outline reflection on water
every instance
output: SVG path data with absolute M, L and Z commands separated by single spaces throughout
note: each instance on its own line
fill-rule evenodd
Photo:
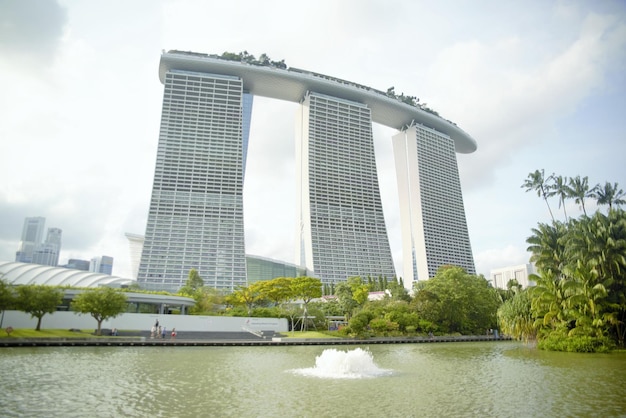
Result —
M 626 384 L 626 353 L 607 355 L 590 355 L 540 352 L 515 342 L 478 342 L 430 344 L 374 345 L 342 351 L 321 346 L 269 347 L 74 347 L 0 348 L 0 415 L 11 417 L 361 417 L 476 417 L 544 417 L 548 416 L 597 417 L 626 416 L 626 401 L 622 393 Z M 328 379 L 313 379 L 303 376 L 303 369 L 332 370 L 346 366 L 350 373 L 364 371 L 386 374 L 384 378 Z

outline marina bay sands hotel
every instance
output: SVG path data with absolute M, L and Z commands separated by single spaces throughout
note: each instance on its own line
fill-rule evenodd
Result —
M 399 130 L 392 138 L 398 185 L 403 257 L 402 278 L 406 287 L 410 288 L 414 280 L 428 280 L 443 265 L 462 266 L 469 274 L 475 274 L 455 153 L 472 153 L 477 147 L 475 140 L 457 126 L 428 110 L 402 101 L 393 95 L 354 83 L 324 75 L 287 67 L 229 60 L 219 56 L 177 51 L 162 53 L 159 72 L 164 92 L 155 174 L 138 277 L 139 284 L 154 289 L 174 290 L 185 284 L 191 269 L 197 270 L 207 286 L 228 290 L 247 283 L 243 214 L 243 188 L 253 99 L 255 95 L 299 103 L 296 128 L 297 200 L 294 204 L 298 219 L 295 263 L 326 283 L 343 282 L 350 276 L 396 278 L 381 201 L 373 142 L 372 122 Z

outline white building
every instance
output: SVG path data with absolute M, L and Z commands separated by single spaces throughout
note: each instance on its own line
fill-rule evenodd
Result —
M 514 266 L 510 266 L 496 269 L 490 271 L 490 281 L 494 288 L 507 289 L 507 286 L 510 280 L 516 280 L 524 288 L 537 284 L 529 279 L 530 274 L 537 274 L 533 264 L 529 263 Z
M 244 154 L 243 119 L 250 117 L 252 97 L 245 98 L 242 80 L 237 77 L 172 69 L 167 70 L 162 80 L 165 86 L 156 167 L 143 249 L 137 280 L 143 287 L 175 291 L 185 283 L 192 268 L 197 270 L 207 286 L 229 290 L 246 283 L 246 268 L 243 217 L 243 186 Z

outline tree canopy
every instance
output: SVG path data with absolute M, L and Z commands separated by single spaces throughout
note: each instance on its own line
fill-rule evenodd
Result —
M 37 318 L 37 324 L 35 330 L 39 331 L 41 327 L 42 318 L 47 314 L 53 313 L 57 310 L 57 306 L 61 304 L 63 296 L 63 292 L 60 288 L 44 285 L 22 285 L 16 287 L 16 303 L 17 309 L 26 313 L 30 314 L 32 318 Z
M 90 314 L 97 322 L 97 328 L 96 335 L 101 335 L 101 325 L 103 321 L 117 316 L 125 311 L 127 307 L 127 298 L 125 294 L 109 287 L 102 287 L 100 288 L 92 289 L 85 291 L 77 296 L 71 303 L 71 308 L 77 312 L 84 314 Z

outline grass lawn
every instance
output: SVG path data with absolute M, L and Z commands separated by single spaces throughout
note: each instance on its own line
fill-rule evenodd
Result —
M 290 331 L 288 332 L 282 332 L 281 335 L 285 335 L 281 338 L 287 338 L 310 339 L 324 339 L 341 338 L 343 337 L 330 335 L 329 334 L 316 331 L 303 331 L 305 332 L 297 331 Z
M 43 329 L 39 331 L 32 329 L 14 329 L 8 336 L 4 328 L 0 332 L 0 339 L 5 338 L 87 338 L 96 337 L 92 334 L 94 329 L 86 330 L 82 330 L 79 332 L 72 332 L 68 330 L 58 329 Z

